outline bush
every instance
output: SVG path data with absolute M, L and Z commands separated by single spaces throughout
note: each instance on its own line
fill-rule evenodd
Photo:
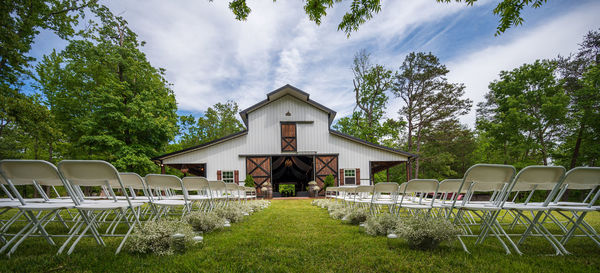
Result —
M 244 216 L 244 212 L 243 208 L 235 203 L 232 202 L 226 206 L 222 207 L 216 208 L 213 212 L 220 217 L 228 220 L 232 223 L 240 222 L 243 218 Z
M 125 248 L 131 253 L 143 254 L 152 253 L 158 255 L 172 255 L 175 251 L 172 242 L 171 236 L 178 233 L 184 234 L 184 242 L 187 247 L 193 244 L 193 238 L 195 235 L 192 229 L 192 227 L 185 222 L 179 221 L 159 220 L 161 221 L 148 221 L 140 228 L 136 229 L 131 235 L 126 242 Z
M 251 175 L 247 175 L 245 179 L 245 183 L 244 186 L 247 187 L 252 187 L 252 188 L 256 187 L 253 177 Z
M 330 174 L 331 175 L 327 175 L 324 181 L 323 189 L 325 189 L 329 187 L 333 187 L 334 185 L 334 181 L 335 181 L 333 176 Z
M 366 220 L 369 215 L 369 210 L 364 208 L 354 208 L 356 209 L 351 209 L 347 211 L 347 214 L 343 217 L 344 221 L 348 223 L 353 225 L 357 225 L 361 223 L 366 221 Z
M 394 215 L 387 213 L 376 215 L 368 216 L 365 223 L 365 232 L 370 235 L 376 236 L 379 235 L 386 236 L 389 232 L 394 232 L 396 228 L 399 221 L 398 217 Z
M 457 235 L 462 234 L 462 230 L 457 226 L 445 219 L 419 216 L 417 217 L 409 217 L 401 219 L 396 226 L 396 233 L 398 236 L 407 240 L 409 247 L 423 250 L 436 248 L 442 241 L 450 241 L 456 238 Z
M 279 187 L 279 192 L 281 195 L 282 196 L 294 196 L 295 194 L 295 185 L 289 184 L 280 184 Z
M 270 202 L 265 200 L 252 200 L 247 202 L 247 207 L 248 207 L 254 212 L 256 212 L 268 207 L 270 204 Z
M 184 219 L 192 226 L 195 231 L 210 232 L 216 230 L 221 229 L 225 226 L 226 219 L 219 216 L 215 213 L 211 212 L 207 213 L 203 212 L 195 212 L 188 214 Z
M 339 206 L 336 206 L 332 209 L 329 210 L 330 216 L 334 219 L 340 220 L 344 218 L 350 211 L 351 209 L 350 207 L 346 207 L 342 205 L 337 205 Z

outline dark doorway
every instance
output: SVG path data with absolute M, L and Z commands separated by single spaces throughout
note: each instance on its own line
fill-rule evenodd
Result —
M 295 191 L 296 193 L 305 191 L 310 181 L 314 180 L 313 162 L 313 158 L 308 156 L 272 156 L 272 168 L 273 192 L 279 192 L 279 184 L 291 184 L 295 185 Z

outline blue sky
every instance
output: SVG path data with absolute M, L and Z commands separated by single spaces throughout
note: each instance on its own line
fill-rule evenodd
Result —
M 525 21 L 523 25 L 509 30 L 500 36 L 494 36 L 499 18 L 491 13 L 498 1 L 480 1 L 472 8 L 459 3 L 441 4 L 433 0 L 383 1 L 382 11 L 348 38 L 337 27 L 348 1 L 329 10 L 320 27 L 309 21 L 302 8 L 303 1 L 249 1 L 252 12 L 246 22 L 237 22 L 227 6 L 227 1 L 219 0 L 212 2 L 206 0 L 170 1 L 153 0 L 143 1 L 124 0 L 120 1 L 103 1 L 113 12 L 126 18 L 131 28 L 147 43 L 143 49 L 152 65 L 166 69 L 166 78 L 173 86 L 180 113 L 200 115 L 208 106 L 231 99 L 238 102 L 242 109 L 265 98 L 265 94 L 287 83 L 311 93 L 311 98 L 337 111 L 339 118 L 351 113 L 354 105 L 351 65 L 354 54 L 363 47 L 370 52 L 374 63 L 381 63 L 394 70 L 400 66 L 407 53 L 414 51 L 433 52 L 450 70 L 449 81 L 466 84 L 466 96 L 476 103 L 481 101 L 489 83 L 497 78 L 498 73 L 541 58 L 550 58 L 575 52 L 585 33 L 600 28 L 600 1 L 551 0 L 539 9 L 524 10 Z M 31 53 L 35 57 L 39 58 L 55 49 L 61 50 L 66 44 L 51 33 L 43 32 L 36 40 Z M 387 106 L 387 115 L 396 118 L 398 109 L 402 106 L 400 100 L 392 97 Z M 469 114 L 460 119 L 473 128 L 475 120 L 475 106 Z

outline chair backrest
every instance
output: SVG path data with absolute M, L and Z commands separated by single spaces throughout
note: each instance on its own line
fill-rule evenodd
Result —
M 468 169 L 463 178 L 464 182 L 463 186 L 470 186 L 471 191 L 474 192 L 499 191 L 505 188 L 508 184 L 512 182 L 516 172 L 515 168 L 511 165 L 489 164 L 476 164 Z
M 362 185 L 364 186 L 359 186 L 356 188 L 356 192 L 359 193 L 372 193 L 374 188 L 374 186 L 370 185 Z
M 563 184 L 567 185 L 568 189 L 581 189 L 583 190 L 592 189 L 600 185 L 600 167 L 576 167 L 567 172 Z
M 49 186 L 63 186 L 64 184 L 56 168 L 52 163 L 42 160 L 2 160 L 0 163 L 0 170 L 4 175 L 14 185 L 31 185 L 34 181 L 40 185 Z
M 145 187 L 144 180 L 141 176 L 136 173 L 128 172 L 123 172 L 119 173 L 122 182 L 125 187 L 130 187 L 136 190 L 145 190 Z
M 67 179 L 72 184 L 80 186 L 106 186 L 108 182 L 110 185 L 119 185 L 123 187 L 119 174 L 115 167 L 106 161 L 96 160 L 64 160 L 58 163 L 58 169 L 65 179 Z
M 0 163 L 0 173 L 3 173 L 0 177 L 0 182 L 7 195 L 12 199 L 14 197 L 4 187 L 6 184 L 13 192 L 13 193 L 22 204 L 26 204 L 26 199 L 22 197 L 18 190 L 13 186 L 20 185 L 33 185 L 35 189 L 45 200 L 49 199 L 45 192 L 38 186 L 65 186 L 65 187 L 71 196 L 71 189 L 65 182 L 60 175 L 56 167 L 52 163 L 41 160 L 2 160 Z
M 403 188 L 403 193 L 407 194 L 408 193 L 417 193 L 421 192 L 428 193 L 436 193 L 438 189 L 439 183 L 437 180 L 433 179 L 413 179 L 409 181 L 408 181 Z
M 380 182 L 376 184 L 375 183 L 373 190 L 374 193 L 397 193 L 398 191 L 398 187 L 399 187 L 398 183 L 394 182 Z
M 227 187 L 225 182 L 223 181 L 208 181 L 209 185 L 209 189 L 211 194 L 211 198 L 217 198 L 222 197 L 226 194 L 227 190 Z
M 120 189 L 124 194 L 128 203 L 131 207 L 131 203 L 125 189 L 118 171 L 113 165 L 105 161 L 97 160 L 64 160 L 59 162 L 57 167 L 61 175 L 70 185 L 77 186 L 104 187 L 108 189 L 106 192 L 109 198 L 113 199 L 116 203 L 117 199 L 114 189 Z M 84 199 L 81 189 L 78 194 L 80 201 Z M 74 193 L 78 191 L 73 190 Z
M 208 190 L 209 186 L 209 183 L 207 179 L 203 177 L 195 176 L 187 176 L 182 179 L 183 184 L 188 191 L 195 191 Z
M 148 174 L 144 178 L 149 189 L 160 189 L 167 190 L 165 189 L 177 190 L 181 190 L 185 189 L 181 179 L 177 176 L 164 174 Z
M 524 203 L 528 203 L 533 196 L 534 191 L 550 191 L 546 198 L 545 205 L 547 205 L 557 193 L 565 175 L 565 168 L 561 166 L 527 166 L 517 173 L 513 182 L 505 193 L 504 200 L 502 201 L 506 201 L 510 192 L 530 192 Z M 514 201 L 516 201 L 516 196 L 515 194 Z
M 443 193 L 457 193 L 463 181 L 463 179 L 446 179 L 442 181 L 441 181 L 438 188 L 438 192 Z M 468 189 L 464 188 L 461 191 L 461 193 L 466 193 Z

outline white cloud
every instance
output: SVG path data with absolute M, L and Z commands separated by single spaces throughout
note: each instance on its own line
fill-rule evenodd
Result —
M 347 8 L 347 3 L 343 3 L 330 10 L 319 27 L 309 20 L 303 10 L 303 1 L 250 1 L 252 12 L 246 22 L 237 22 L 227 6 L 227 1 L 216 1 L 212 2 L 200 0 L 167 2 L 155 0 L 145 2 L 143 7 L 136 1 L 106 2 L 114 13 L 122 13 L 132 27 L 147 44 L 144 50 L 153 65 L 166 68 L 168 80 L 172 83 L 180 109 L 195 112 L 201 111 L 217 102 L 233 98 L 243 108 L 263 99 L 266 93 L 287 83 L 294 85 L 311 93 L 311 98 L 339 111 L 338 117 L 349 114 L 354 104 L 350 66 L 354 53 L 362 47 L 373 47 L 373 57 L 384 59 L 391 43 L 398 42 L 417 25 L 426 22 L 437 21 L 460 10 L 463 6 L 459 4 L 438 4 L 433 1 L 384 1 L 382 12 L 347 39 L 344 33 L 337 31 L 337 25 Z
M 557 18 L 550 18 L 531 28 L 519 29 L 518 36 L 514 36 L 507 40 L 501 40 L 502 36 L 496 38 L 498 44 L 485 47 L 474 52 L 468 52 L 455 58 L 447 64 L 450 71 L 448 79 L 452 81 L 466 83 L 466 92 L 465 96 L 473 100 L 475 105 L 483 100 L 484 96 L 488 91 L 488 84 L 498 78 L 499 72 L 503 70 L 511 70 L 525 63 L 531 63 L 538 59 L 551 59 L 556 57 L 560 54 L 564 56 L 574 52 L 578 49 L 578 45 L 588 31 L 596 29 L 600 26 L 600 17 L 597 12 L 600 8 L 600 2 L 591 2 Z M 475 126 L 476 108 L 474 106 L 470 114 L 463 117 L 462 122 L 471 126 Z

